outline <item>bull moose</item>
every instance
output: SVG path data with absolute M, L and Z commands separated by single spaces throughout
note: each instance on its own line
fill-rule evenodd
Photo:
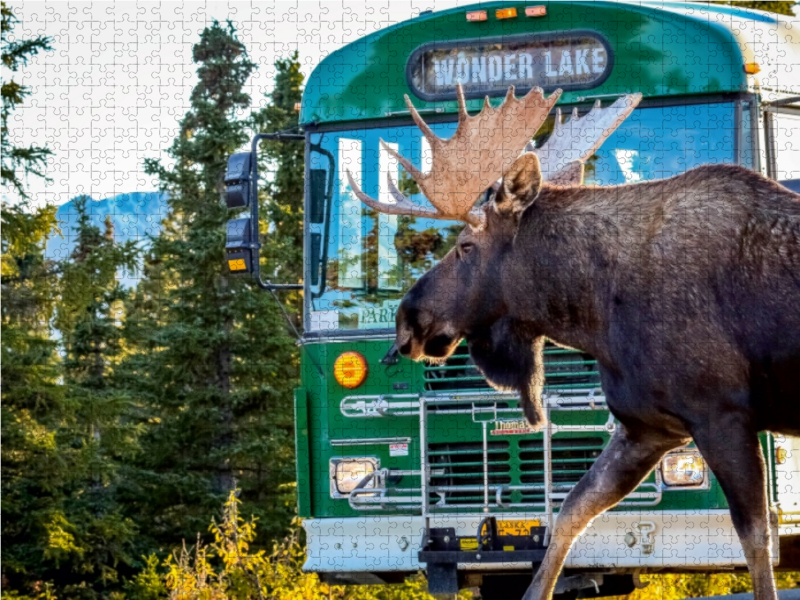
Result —
M 631 111 L 640 98 L 632 95 L 560 126 L 541 149 L 526 146 L 559 98 L 560 90 L 547 97 L 538 88 L 517 99 L 512 88 L 499 108 L 486 103 L 479 115 L 469 116 L 459 87 L 459 124 L 452 138 L 443 141 L 430 130 L 406 96 L 409 111 L 432 148 L 432 169 L 424 174 L 388 146 L 384 146 L 413 177 L 434 208 L 423 207 L 405 198 L 388 178 L 394 203 L 381 203 L 364 194 L 350 178 L 351 188 L 364 203 L 381 212 L 465 221 L 454 248 L 406 293 L 396 315 L 396 347 L 412 359 L 445 360 L 465 338 L 472 357 L 492 386 L 518 391 L 528 422 L 542 427 L 543 339 L 581 350 L 596 357 L 608 408 L 620 424 L 606 448 L 562 503 L 544 558 L 525 597 L 531 600 L 549 598 L 572 543 L 596 515 L 616 505 L 646 477 L 665 453 L 693 440 L 723 489 L 752 576 L 756 600 L 777 598 L 771 563 L 770 522 L 764 461 L 757 433 L 763 430 L 800 436 L 800 197 L 745 167 L 705 165 L 668 179 L 605 187 L 582 185 L 584 162 Z

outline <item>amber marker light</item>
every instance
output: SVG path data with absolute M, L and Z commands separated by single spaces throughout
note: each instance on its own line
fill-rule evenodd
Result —
M 776 464 L 780 465 L 785 464 L 787 459 L 788 453 L 786 449 L 779 446 L 775 448 L 775 458 Z
M 545 5 L 538 5 L 536 6 L 529 6 L 525 8 L 525 13 L 527 17 L 539 17 L 546 16 L 547 12 Z
M 517 18 L 517 12 L 516 8 L 505 8 L 496 10 L 495 14 L 496 18 L 502 20 L 502 19 Z
M 466 13 L 467 21 L 472 22 L 478 22 L 487 20 L 487 13 L 484 9 L 479 11 L 471 11 Z
M 349 389 L 355 388 L 362 384 L 366 377 L 368 369 L 366 360 L 360 353 L 352 351 L 342 353 L 337 359 L 334 364 L 334 375 L 337 382 L 342 386 Z
M 247 271 L 247 266 L 245 260 L 241 258 L 237 259 L 229 259 L 228 263 L 229 271 L 233 272 Z
M 744 65 L 744 69 L 747 74 L 756 74 L 760 72 L 760 67 L 758 63 L 747 63 Z

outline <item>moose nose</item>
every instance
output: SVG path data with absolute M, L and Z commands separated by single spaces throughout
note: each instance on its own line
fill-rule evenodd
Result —
M 396 315 L 396 345 L 401 355 L 417 359 L 422 355 L 422 341 L 434 321 L 434 316 L 427 307 L 431 294 L 431 279 L 429 273 L 422 276 L 406 294 L 399 305 Z
M 413 326 L 409 321 L 408 316 L 408 312 L 401 303 L 397 313 L 396 322 L 396 338 L 394 346 L 401 355 L 407 356 L 412 352 Z

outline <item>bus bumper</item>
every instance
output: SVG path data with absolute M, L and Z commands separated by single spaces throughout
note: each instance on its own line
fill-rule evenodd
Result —
M 655 513 L 616 511 L 598 516 L 578 539 L 570 551 L 565 567 L 574 569 L 723 570 L 746 566 L 744 554 L 728 512 L 711 510 L 698 514 L 665 511 Z M 425 525 L 422 516 L 371 516 L 349 518 L 306 519 L 303 524 L 307 535 L 307 560 L 303 568 L 310 572 L 366 572 L 415 571 L 426 568 L 418 559 Z M 431 528 L 453 527 L 457 536 L 474 536 L 482 516 L 478 515 L 431 516 Z M 531 569 L 530 563 L 500 563 L 490 564 L 470 563 L 458 565 L 460 570 L 476 571 Z M 528 513 L 498 515 L 503 520 L 533 520 L 544 516 Z M 777 531 L 773 529 L 773 555 L 776 566 L 779 558 Z

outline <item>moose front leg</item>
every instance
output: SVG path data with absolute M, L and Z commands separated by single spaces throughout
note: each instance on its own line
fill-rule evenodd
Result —
M 548 600 L 552 595 L 556 582 L 571 546 L 575 540 L 595 516 L 614 506 L 639 485 L 666 452 L 682 444 L 687 440 L 665 439 L 662 432 L 648 431 L 638 427 L 636 432 L 632 433 L 623 425 L 619 425 L 609 443 L 589 470 L 567 496 L 560 509 L 550 537 L 550 542 L 542 563 L 525 595 L 523 600 Z
M 692 431 L 696 445 L 720 484 L 728 502 L 732 520 L 744 552 L 753 584 L 755 600 L 775 600 L 777 595 L 772 568 L 770 526 L 766 485 L 766 472 L 764 460 L 756 429 L 749 422 L 747 416 L 734 412 L 716 414 L 704 427 Z

